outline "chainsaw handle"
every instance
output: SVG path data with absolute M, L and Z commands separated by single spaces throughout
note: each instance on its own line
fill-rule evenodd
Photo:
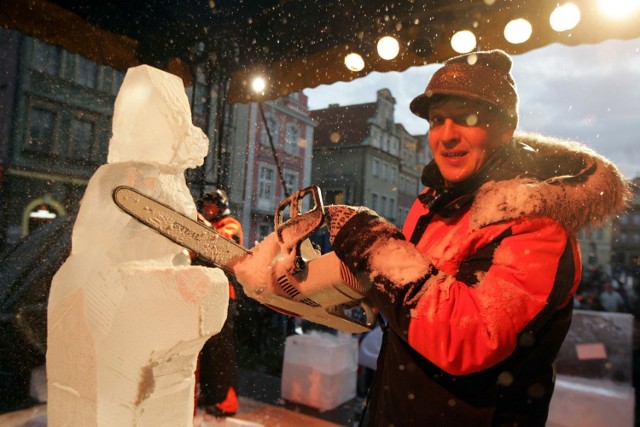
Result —
M 295 270 L 299 270 L 304 268 L 304 263 L 301 255 L 300 246 L 304 240 L 308 239 L 317 229 L 323 225 L 325 217 L 323 204 L 320 189 L 316 186 L 309 186 L 293 194 L 282 201 L 278 206 L 275 213 L 274 220 L 275 231 L 280 245 L 284 253 L 289 254 L 293 252 L 294 258 L 294 265 L 291 267 Z M 304 211 L 304 203 L 310 196 L 312 204 L 310 209 Z

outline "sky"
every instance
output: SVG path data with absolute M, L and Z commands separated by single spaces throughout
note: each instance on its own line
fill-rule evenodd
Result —
M 512 71 L 518 88 L 520 118 L 518 127 L 520 131 L 532 132 L 582 142 L 613 162 L 629 179 L 640 175 L 640 114 L 640 38 L 631 40 L 609 40 L 598 44 L 573 46 L 554 44 L 512 57 L 514 62 Z M 402 124 L 411 134 L 425 134 L 428 130 L 427 122 L 411 113 L 408 106 L 413 98 L 423 92 L 431 76 L 442 65 L 432 64 L 411 68 L 403 72 L 373 73 L 348 83 L 342 82 L 304 90 L 311 110 L 325 108 L 331 103 L 347 105 L 375 102 L 377 90 L 388 88 L 396 100 L 395 121 Z

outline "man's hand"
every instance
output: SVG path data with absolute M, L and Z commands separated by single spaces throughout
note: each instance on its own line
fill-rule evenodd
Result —
M 365 211 L 370 211 L 370 209 L 361 206 L 355 207 L 344 205 L 330 205 L 325 207 L 327 227 L 329 231 L 330 243 L 333 244 L 335 238 L 340 230 L 347 222 L 351 218 L 358 213 Z

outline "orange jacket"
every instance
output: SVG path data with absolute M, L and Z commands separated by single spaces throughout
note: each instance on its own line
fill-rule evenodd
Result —
M 232 240 L 242 246 L 243 244 L 243 231 L 241 223 L 236 219 L 230 216 L 225 217 L 218 221 L 213 223 L 208 221 L 198 212 L 198 220 L 210 227 L 215 227 L 218 233 L 224 237 Z M 235 299 L 236 295 L 235 290 L 231 282 L 229 282 L 229 295 L 231 299 Z M 191 253 L 192 259 L 196 254 Z

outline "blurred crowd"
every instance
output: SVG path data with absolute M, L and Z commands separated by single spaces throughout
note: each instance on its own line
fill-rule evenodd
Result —
M 638 295 L 640 291 L 640 270 L 606 265 L 605 267 L 589 265 L 583 271 L 580 286 L 575 296 L 575 308 L 579 309 L 590 310 L 639 314 Z

